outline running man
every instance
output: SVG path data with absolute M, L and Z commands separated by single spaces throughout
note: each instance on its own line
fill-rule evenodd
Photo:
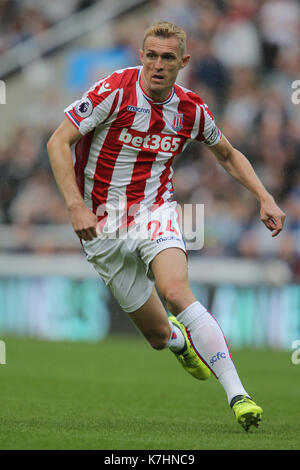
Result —
M 189 285 L 186 251 L 176 213 L 176 203 L 173 199 L 172 164 L 174 157 L 182 152 L 190 141 L 196 140 L 208 146 L 224 169 L 251 192 L 260 203 L 260 218 L 273 235 L 277 236 L 283 228 L 285 216 L 258 178 L 246 157 L 231 145 L 217 126 L 211 112 L 197 94 L 176 84 L 176 79 L 180 70 L 188 65 L 190 57 L 186 52 L 186 35 L 182 29 L 169 22 L 160 22 L 150 27 L 145 33 L 140 56 L 142 65 L 117 71 L 97 82 L 78 100 L 65 109 L 66 117 L 50 138 L 47 147 L 54 176 L 68 208 L 74 230 L 80 239 L 88 259 L 111 290 L 121 306 L 154 349 L 169 348 L 187 371 L 197 379 L 205 380 L 213 373 L 225 390 L 228 402 L 238 421 L 246 431 L 253 425 L 257 426 L 263 411 L 252 399 L 241 383 L 222 332 L 216 320 L 194 296 Z M 138 220 L 141 228 L 150 236 L 136 236 Z M 71 146 L 75 143 L 76 162 L 73 167 Z M 158 294 L 164 299 L 172 316 L 168 316 Z M 123 210 L 120 214 L 120 200 Z

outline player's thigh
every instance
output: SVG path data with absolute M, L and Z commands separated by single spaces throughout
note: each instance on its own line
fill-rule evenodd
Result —
M 188 271 L 186 255 L 184 251 L 175 247 L 171 247 L 162 251 L 155 256 L 150 265 L 151 270 L 154 276 L 158 290 L 162 296 L 166 299 L 168 306 L 173 313 L 178 314 L 196 300 L 191 290 L 188 277 Z
M 167 314 L 154 286 L 152 292 L 149 298 L 142 307 L 141 307 L 136 311 L 129 314 L 130 319 L 134 322 L 135 325 L 155 349 L 161 349 L 165 347 L 170 337 L 171 331 Z
M 128 314 L 138 311 L 148 300 L 152 294 L 154 283 L 147 277 L 144 264 L 137 254 L 130 254 L 125 256 L 124 264 L 122 266 L 113 276 L 108 285 L 112 293 L 117 300 L 121 308 Z
M 130 243 L 128 240 L 108 239 L 96 241 L 88 244 L 88 249 L 85 247 L 88 259 L 109 288 L 123 310 L 127 313 L 134 312 L 144 305 L 151 295 L 154 283 L 146 274 L 146 268 L 145 264 L 141 259 L 134 243 Z

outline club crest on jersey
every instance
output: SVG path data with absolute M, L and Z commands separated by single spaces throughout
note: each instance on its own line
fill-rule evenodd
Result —
M 173 120 L 172 129 L 177 132 L 178 132 L 182 129 L 183 125 L 183 113 L 176 113 L 174 116 Z
M 74 110 L 77 115 L 81 118 L 85 118 L 91 115 L 91 114 L 93 110 L 93 106 L 92 101 L 88 98 L 84 98 L 75 106 Z

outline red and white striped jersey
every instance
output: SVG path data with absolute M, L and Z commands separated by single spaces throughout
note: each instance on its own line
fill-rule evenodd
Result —
M 83 136 L 76 144 L 75 153 L 75 168 L 77 183 L 87 206 L 102 218 L 103 210 L 99 212 L 98 208 L 118 209 L 120 199 L 126 200 L 127 209 L 134 204 L 142 204 L 148 207 L 161 204 L 172 199 L 173 188 L 172 179 L 172 163 L 175 156 L 183 151 L 189 142 L 195 139 L 210 146 L 220 142 L 221 134 L 209 109 L 196 94 L 176 84 L 165 102 L 155 102 L 142 90 L 140 78 L 142 66 L 137 66 L 116 71 L 109 76 L 95 83 L 81 99 L 73 103 L 65 109 L 65 113 Z

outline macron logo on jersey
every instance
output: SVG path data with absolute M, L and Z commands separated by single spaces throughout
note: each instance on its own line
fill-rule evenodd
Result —
M 147 114 L 150 114 L 150 109 L 138 107 L 130 105 L 128 105 L 127 110 L 133 112 L 139 112 Z
M 170 135 L 160 134 L 148 134 L 137 131 L 131 129 L 129 133 L 128 128 L 123 128 L 119 136 L 119 140 L 131 148 L 142 150 L 146 149 L 151 150 L 158 152 L 174 152 L 178 153 L 178 150 L 180 146 L 182 139 L 178 137 Z
M 104 82 L 99 89 L 97 94 L 100 95 L 101 93 L 111 91 L 110 84 L 105 82 Z

